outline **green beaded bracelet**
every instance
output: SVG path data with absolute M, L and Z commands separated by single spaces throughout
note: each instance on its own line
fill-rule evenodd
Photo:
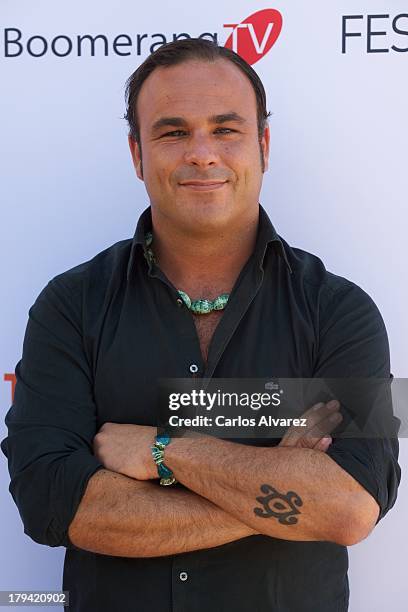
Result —
M 170 440 L 170 436 L 167 434 L 157 434 L 154 445 L 151 448 L 153 459 L 157 466 L 158 472 L 160 479 L 160 485 L 166 486 L 171 485 L 177 483 L 172 471 L 163 463 L 164 459 L 164 451 L 165 447 L 169 444 Z

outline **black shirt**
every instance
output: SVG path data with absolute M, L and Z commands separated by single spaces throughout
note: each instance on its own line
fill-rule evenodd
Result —
M 340 612 L 348 609 L 347 548 L 334 543 L 290 541 L 260 535 L 250 536 L 215 548 L 162 557 L 124 558 L 91 553 L 74 547 L 66 535 L 90 476 L 103 466 L 92 453 L 92 439 L 105 421 L 155 426 L 154 399 L 157 377 L 190 377 L 197 366 L 199 376 L 224 378 L 311 377 L 390 377 L 388 337 L 381 316 L 371 298 L 354 283 L 328 272 L 318 257 L 290 246 L 278 236 L 261 205 L 256 248 L 242 269 L 212 339 L 206 366 L 203 361 L 192 314 L 181 302 L 176 289 L 156 265 L 144 257 L 144 234 L 152 227 L 150 206 L 140 215 L 134 238 L 118 242 L 88 261 L 51 279 L 30 309 L 22 357 L 17 365 L 14 403 L 5 417 L 9 435 L 0 445 L 9 460 L 10 489 L 29 537 L 43 545 L 67 547 L 62 588 L 70 591 L 71 612 L 155 611 L 166 612 L 221 612 L 230 608 L 236 612 Z M 380 520 L 395 503 L 400 476 L 397 440 L 335 439 L 326 453 L 368 490 L 381 507 Z

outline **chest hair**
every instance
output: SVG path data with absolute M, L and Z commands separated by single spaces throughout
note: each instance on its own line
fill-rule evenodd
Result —
M 205 363 L 207 363 L 208 351 L 212 336 L 224 312 L 222 311 L 214 311 L 210 313 L 202 315 L 192 314 L 199 340 L 202 356 Z

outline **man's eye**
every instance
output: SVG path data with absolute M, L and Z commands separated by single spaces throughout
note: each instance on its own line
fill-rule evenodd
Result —
M 173 130 L 162 135 L 161 137 L 178 137 L 186 135 L 187 132 L 184 130 Z M 237 131 L 230 128 L 216 128 L 215 133 L 226 134 L 233 133 Z
M 175 137 L 186 134 L 184 130 L 175 130 L 166 133 L 161 136 L 163 137 L 170 136 L 174 136 L 176 136 Z

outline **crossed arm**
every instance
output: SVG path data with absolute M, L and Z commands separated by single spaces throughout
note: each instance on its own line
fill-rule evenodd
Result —
M 258 534 L 290 540 L 315 541 L 329 541 L 344 545 L 351 545 L 366 537 L 376 523 L 379 509 L 377 502 L 359 483 L 324 453 L 330 438 L 316 437 L 308 431 L 308 443 L 304 433 L 289 432 L 278 447 L 269 448 L 241 445 L 203 435 L 174 439 L 166 449 L 166 462 L 184 487 L 162 487 L 150 480 L 157 477 L 156 468 L 147 449 L 154 440 L 155 428 L 132 425 L 107 424 L 96 437 L 94 449 L 107 469 L 101 470 L 92 476 L 68 532 L 69 538 L 75 546 L 103 554 L 137 557 L 159 556 L 213 547 L 241 538 Z M 327 417 L 322 406 L 314 417 L 315 423 Z M 136 449 L 130 455 L 129 448 Z
M 76 547 L 103 554 L 128 557 L 155 557 L 215 547 L 256 533 L 257 532 L 208 500 L 177 485 L 172 487 L 161 487 L 158 482 L 140 481 L 109 470 L 101 469 L 91 477 L 74 519 L 69 528 L 68 534 L 71 541 Z
M 291 433 L 275 448 L 249 447 L 206 437 L 191 444 L 187 439 L 173 440 L 166 450 L 166 461 L 181 483 L 175 487 L 159 487 L 150 448 L 157 428 L 106 423 L 95 436 L 96 409 L 89 358 L 84 350 L 82 307 L 82 277 L 76 274 L 54 278 L 41 293 L 30 310 L 21 363 L 16 366 L 16 399 L 6 418 L 9 434 L 0 447 L 8 458 L 11 478 L 10 489 L 24 523 L 25 532 L 35 541 L 52 546 L 66 545 L 67 532 L 73 546 L 105 554 L 136 557 L 165 555 L 213 547 L 256 534 L 295 540 L 323 540 L 346 544 L 357 542 L 368 534 L 378 518 L 378 503 L 353 477 L 326 454 L 320 439 L 310 446 Z M 347 291 L 334 292 L 328 303 L 322 304 L 319 333 L 319 350 L 314 363 L 313 376 L 319 378 L 389 376 L 389 351 L 384 325 L 375 307 L 360 289 L 347 287 Z M 380 453 L 378 463 L 371 462 L 365 473 L 379 467 L 378 481 L 382 484 L 376 489 L 376 473 L 369 488 L 387 509 L 394 503 L 400 476 L 395 447 Z M 364 458 L 370 463 L 368 448 L 362 459 L 346 452 L 348 461 L 362 470 Z M 91 455 L 92 441 L 96 457 Z

